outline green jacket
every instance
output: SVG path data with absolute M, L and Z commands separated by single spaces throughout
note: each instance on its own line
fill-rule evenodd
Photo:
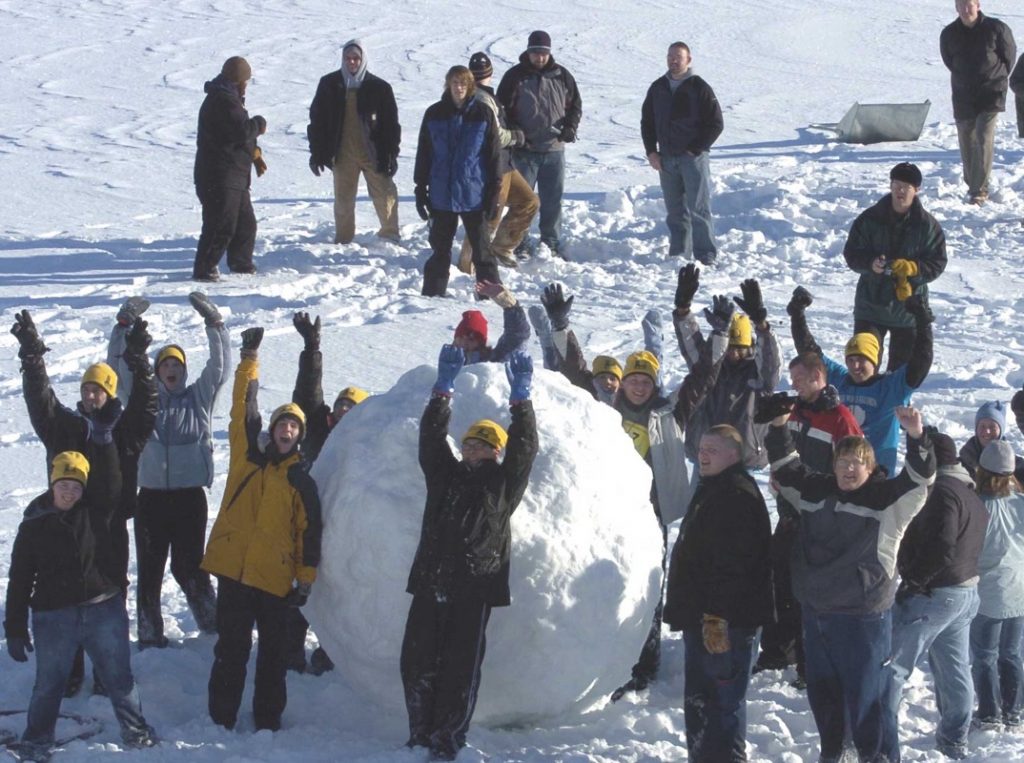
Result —
M 947 263 L 944 233 L 935 218 L 924 210 L 919 200 L 915 198 L 909 211 L 904 216 L 897 216 L 892 207 L 891 194 L 886 194 L 881 200 L 858 216 L 851 228 L 843 253 L 849 267 L 860 275 L 856 292 L 854 318 L 892 328 L 914 328 L 915 319 L 895 297 L 895 279 L 891 275 L 874 273 L 870 265 L 879 256 L 884 255 L 889 263 L 897 259 L 907 259 L 917 263 L 920 272 L 908 280 L 915 293 L 927 297 L 927 284 L 943 273 Z

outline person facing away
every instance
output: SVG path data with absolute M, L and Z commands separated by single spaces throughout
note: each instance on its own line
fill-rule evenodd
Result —
M 658 172 L 666 207 L 670 256 L 691 256 L 705 266 L 711 265 L 717 256 L 711 205 L 711 189 L 709 151 L 724 129 L 721 109 L 712 87 L 693 71 L 691 51 L 686 43 L 677 41 L 670 44 L 667 55 L 667 72 L 649 85 L 641 112 L 641 134 L 647 159 L 652 169 Z
M 1016 47 L 1012 33 L 1006 23 L 981 13 L 979 0 L 954 0 L 958 18 L 941 31 L 939 43 L 941 59 L 951 74 L 952 102 L 965 183 L 968 188 L 967 203 L 982 206 L 988 199 L 993 157 L 995 129 L 999 112 L 1004 111 L 1009 76 L 1016 59 Z
M 364 177 L 379 223 L 378 237 L 396 243 L 400 241 L 397 189 L 393 179 L 397 171 L 401 132 L 396 101 L 390 84 L 367 70 L 366 44 L 361 40 L 354 39 L 343 44 L 341 68 L 321 77 L 309 111 L 310 120 L 307 131 L 310 155 L 309 167 L 317 178 L 327 169 L 331 169 L 334 186 L 335 244 L 349 244 L 355 236 L 355 207 L 360 174 Z
M 400 665 L 410 729 L 407 747 L 429 747 L 432 760 L 453 760 L 465 743 L 479 688 L 486 641 L 486 629 L 492 608 L 510 606 L 509 576 L 512 538 L 510 519 L 524 496 L 538 447 L 537 426 L 530 396 L 533 368 L 531 357 L 519 351 L 510 356 L 505 368 L 510 382 L 511 424 L 508 431 L 490 419 L 474 421 L 462 437 L 460 461 L 447 441 L 455 379 L 465 363 L 465 351 L 454 345 L 444 345 L 439 356 L 437 379 L 420 424 L 419 459 L 426 483 L 426 499 L 419 543 L 405 590 L 413 596 L 404 633 Z
M 257 353 L 264 333 L 261 326 L 242 331 L 242 358 L 235 372 L 229 428 L 230 460 L 223 500 L 209 539 L 201 568 L 218 578 L 216 618 L 218 635 L 208 688 L 208 710 L 213 723 L 234 729 L 243 693 L 254 624 L 258 635 L 253 711 L 256 730 L 279 730 L 287 699 L 285 652 L 287 608 L 305 604 L 315 578 L 320 558 L 322 523 L 318 491 L 298 448 L 305 431 L 305 417 L 300 407 L 290 402 L 275 409 L 264 433 L 258 405 L 259 362 Z
M 918 194 L 922 181 L 920 170 L 913 164 L 904 162 L 894 166 L 890 172 L 890 192 L 874 205 L 859 215 L 851 227 L 843 252 L 848 266 L 859 275 L 854 307 L 854 333 L 873 332 L 880 338 L 880 357 L 886 333 L 890 333 L 888 371 L 892 371 L 908 362 L 914 348 L 915 318 L 905 307 L 906 300 L 913 294 L 927 300 L 929 283 L 938 278 L 946 267 L 947 259 L 944 234 L 940 225 L 922 206 Z
M 226 250 L 228 267 L 233 273 L 251 274 L 256 272 L 253 256 L 257 224 L 250 197 L 251 169 L 256 165 L 258 177 L 267 170 L 256 140 L 267 131 L 267 121 L 259 115 L 250 118 L 245 106 L 246 85 L 252 76 L 251 65 L 243 58 L 235 55 L 224 62 L 220 74 L 204 86 L 206 96 L 199 111 L 194 176 L 195 191 L 202 206 L 202 226 L 193 268 L 192 280 L 211 282 L 220 280 L 218 265 Z

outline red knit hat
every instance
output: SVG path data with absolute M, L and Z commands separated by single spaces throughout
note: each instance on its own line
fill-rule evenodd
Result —
M 468 310 L 463 313 L 463 317 L 455 331 L 455 338 L 475 334 L 485 346 L 487 342 L 487 336 L 488 326 L 487 321 L 483 314 L 477 310 Z

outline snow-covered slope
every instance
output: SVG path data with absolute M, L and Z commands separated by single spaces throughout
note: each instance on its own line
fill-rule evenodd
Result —
M 555 57 L 575 73 L 584 100 L 579 142 L 568 148 L 564 222 L 572 261 L 552 260 L 545 252 L 504 278 L 521 300 L 534 302 L 545 282 L 560 278 L 576 295 L 573 322 L 588 352 L 624 356 L 643 343 L 638 321 L 649 307 L 670 311 L 678 261 L 668 260 L 662 196 L 639 139 L 639 109 L 648 83 L 662 73 L 667 43 L 680 38 L 692 45 L 696 70 L 717 90 L 727 126 L 712 154 L 716 221 L 722 252 L 718 266 L 704 272 L 699 304 L 751 277 L 759 277 L 786 355 L 792 350 L 784 308 L 794 284 L 805 284 L 817 297 L 808 317 L 823 348 L 838 351 L 850 330 L 855 277 L 840 257 L 846 232 L 855 215 L 885 192 L 890 165 L 911 159 L 925 172 L 922 201 L 946 228 L 951 264 L 932 289 L 937 358 L 916 400 L 929 418 L 962 442 L 980 401 L 1008 398 L 1024 381 L 1024 349 L 1017 329 L 1024 302 L 1022 203 L 1024 148 L 1010 114 L 998 126 L 992 203 L 981 209 L 965 206 L 947 80 L 938 52 L 938 31 L 954 17 L 951 1 L 896 5 L 880 0 L 648 2 L 501 0 L 486 5 L 440 0 L 340 4 L 323 0 L 183 0 L 174 4 L 137 0 L 0 1 L 0 63 L 0 317 L 29 307 L 50 347 L 47 364 L 62 401 L 73 402 L 83 367 L 105 355 L 105 339 L 118 305 L 130 294 L 145 294 L 154 304 L 146 316 L 157 342 L 180 341 L 195 363 L 205 356 L 202 323 L 186 303 L 200 212 L 191 184 L 195 121 L 203 86 L 228 55 L 244 54 L 254 67 L 247 105 L 270 123 L 262 143 L 270 171 L 252 187 L 260 226 L 256 277 L 232 276 L 208 290 L 225 312 L 235 341 L 245 326 L 265 325 L 261 398 L 268 409 L 290 397 L 301 341 L 290 324 L 294 310 L 307 310 L 323 318 L 326 394 L 349 383 L 384 392 L 408 369 L 431 362 L 471 300 L 471 280 L 454 274 L 447 300 L 418 296 L 427 236 L 412 207 L 412 160 L 422 111 L 439 96 L 445 70 L 481 49 L 490 53 L 498 77 L 515 62 L 533 28 L 551 32 Z M 404 749 L 405 718 L 381 712 L 338 678 L 289 677 L 290 700 L 280 733 L 224 732 L 211 724 L 204 709 L 212 640 L 199 636 L 179 590 L 169 581 L 163 592 L 168 631 L 177 648 L 136 654 L 133 661 L 148 717 L 167 742 L 126 760 L 418 760 Z M 330 180 L 309 174 L 305 137 L 307 111 L 318 77 L 340 64 L 340 43 L 357 35 L 365 40 L 370 70 L 394 84 L 405 135 L 398 177 L 403 246 L 378 242 L 370 203 L 361 196 L 356 243 L 334 247 Z M 542 728 L 473 728 L 464 760 L 683 760 L 681 642 L 666 635 L 662 678 L 650 692 L 563 724 L 556 718 Z M 5 578 L 17 522 L 27 501 L 45 487 L 44 455 L 23 406 L 15 341 L 4 332 L 0 339 L 0 576 Z M 815 761 L 817 736 L 804 696 L 771 672 L 753 679 L 749 716 L 752 760 Z M 920 142 L 846 146 L 807 126 L 839 119 L 852 102 L 923 101 L 933 104 Z M 926 681 L 917 673 L 900 717 L 907 760 L 939 760 L 931 745 L 936 706 Z M 105 732 L 62 753 L 65 760 L 91 760 L 114 748 L 117 737 L 107 701 L 78 697 L 65 708 L 105 719 Z M 17 665 L 0 653 L 0 710 L 25 707 L 35 664 Z M 987 732 L 971 739 L 974 761 L 1018 760 L 1024 757 L 1024 739 Z M 215 426 L 219 469 L 210 504 L 219 504 L 226 458 L 227 405 L 222 399 Z M 1024 31 L 1024 13 L 1015 1 L 987 0 L 985 10 Z M 683 362 L 669 350 L 665 377 L 672 387 L 682 379 Z M 0 728 L 20 728 L 24 717 L 0 718 Z M 501 321 L 497 307 L 483 306 L 492 323 Z

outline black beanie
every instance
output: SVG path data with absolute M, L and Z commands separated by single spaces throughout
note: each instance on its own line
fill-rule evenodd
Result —
M 920 188 L 923 180 L 921 170 L 915 165 L 908 162 L 903 162 L 894 166 L 890 172 L 890 180 L 896 180 L 908 183 L 912 185 L 916 188 Z
M 550 52 L 551 46 L 551 40 L 550 36 L 547 32 L 540 30 L 531 32 L 529 36 L 527 50 L 539 52 Z
M 951 466 L 959 463 L 956 444 L 952 438 L 944 433 L 934 432 L 931 436 L 936 456 L 938 466 Z
M 471 56 L 468 67 L 473 74 L 476 81 L 480 81 L 492 76 L 493 72 L 493 67 L 491 61 L 485 52 L 476 52 Z

